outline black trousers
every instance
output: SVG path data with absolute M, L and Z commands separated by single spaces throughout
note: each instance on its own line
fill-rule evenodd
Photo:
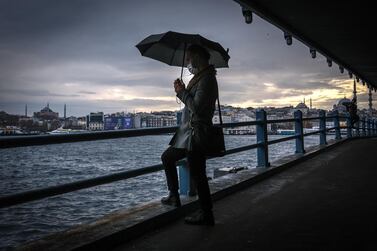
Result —
M 176 161 L 180 160 L 187 157 L 188 166 L 191 178 L 192 178 L 196 187 L 198 195 L 201 208 L 205 211 L 211 210 L 213 206 L 209 188 L 208 181 L 206 174 L 206 158 L 201 152 L 197 151 L 188 151 L 185 149 L 181 149 L 170 146 L 169 148 L 165 150 L 161 157 L 165 172 L 167 181 L 168 189 L 172 192 L 178 192 L 179 187 L 178 182 L 178 177 L 176 165 Z

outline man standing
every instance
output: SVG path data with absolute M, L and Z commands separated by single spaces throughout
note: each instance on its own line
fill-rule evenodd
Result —
M 209 64 L 210 55 L 206 49 L 198 45 L 192 45 L 188 47 L 185 60 L 189 71 L 194 75 L 187 87 L 178 78 L 174 83 L 174 88 L 177 96 L 185 105 L 182 115 L 182 123 L 169 143 L 170 147 L 163 153 L 161 157 L 164 167 L 169 191 L 169 195 L 161 199 L 162 204 L 172 205 L 177 207 L 181 205 L 178 191 L 178 177 L 176 167 L 176 161 L 187 157 L 188 165 L 190 171 L 190 175 L 193 179 L 197 189 L 201 209 L 194 214 L 194 216 L 185 218 L 185 223 L 199 225 L 214 225 L 214 218 L 212 210 L 213 206 L 210 191 L 206 174 L 206 157 L 200 146 L 200 142 L 196 142 L 192 139 L 193 125 L 201 125 L 194 128 L 204 128 L 207 126 L 212 126 L 212 118 L 214 114 L 216 100 L 218 97 L 218 87 L 216 77 L 216 71 L 213 65 Z

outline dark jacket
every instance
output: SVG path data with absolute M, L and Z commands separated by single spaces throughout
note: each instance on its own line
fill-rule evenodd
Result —
M 178 93 L 177 96 L 185 105 L 182 115 L 182 120 L 180 126 L 169 143 L 172 146 L 176 148 L 183 148 L 192 151 L 192 139 L 191 135 L 193 131 L 192 126 L 195 124 L 206 126 L 211 126 L 216 104 L 216 100 L 218 96 L 218 87 L 216 77 L 216 71 L 212 65 L 211 65 L 195 75 L 191 80 L 187 86 L 187 88 Z M 200 130 L 201 127 L 196 127 Z M 189 122 L 191 117 L 191 123 Z

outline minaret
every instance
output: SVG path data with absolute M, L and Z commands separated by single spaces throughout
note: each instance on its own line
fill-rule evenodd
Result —
M 66 119 L 66 104 L 64 104 L 64 119 Z
M 27 117 L 27 104 L 25 104 L 25 117 Z
M 369 104 L 369 113 L 371 117 L 372 114 L 372 90 L 369 86 L 369 100 L 368 98 Z
M 310 109 L 312 109 L 312 98 L 310 98 Z
M 353 92 L 353 97 L 355 100 L 356 101 L 357 101 L 357 97 L 356 92 L 357 94 L 356 87 L 356 82 L 354 78 Z
M 49 110 L 49 103 L 47 101 L 47 107 Z
M 305 96 L 303 102 L 305 105 Z

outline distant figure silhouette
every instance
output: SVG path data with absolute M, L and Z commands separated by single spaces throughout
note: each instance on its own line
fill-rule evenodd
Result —
M 359 120 L 360 119 L 358 114 L 357 113 L 357 105 L 355 97 L 354 99 L 353 97 L 352 101 L 344 104 L 346 107 L 346 108 L 350 115 L 351 123 L 351 127 L 353 128 L 357 128 L 354 125 L 354 123 L 358 122 Z
M 214 218 L 212 210 L 212 201 L 206 171 L 206 156 L 201 149 L 202 144 L 192 139 L 193 129 L 195 127 L 195 133 L 202 135 L 206 135 L 206 126 L 212 126 L 212 119 L 214 114 L 216 101 L 218 97 L 218 87 L 216 77 L 216 71 L 213 65 L 209 64 L 210 55 L 206 49 L 198 45 L 192 45 L 188 47 L 185 60 L 189 71 L 194 75 L 187 86 L 179 79 L 174 81 L 174 88 L 177 96 L 185 105 L 182 115 L 182 123 L 169 143 L 170 147 L 161 155 L 162 162 L 164 166 L 168 188 L 170 192 L 168 196 L 161 199 L 162 204 L 172 205 L 177 207 L 181 205 L 178 190 L 178 179 L 176 167 L 176 161 L 187 157 L 188 165 L 191 177 L 195 183 L 201 208 L 194 216 L 185 218 L 185 223 L 199 225 L 214 225 Z

